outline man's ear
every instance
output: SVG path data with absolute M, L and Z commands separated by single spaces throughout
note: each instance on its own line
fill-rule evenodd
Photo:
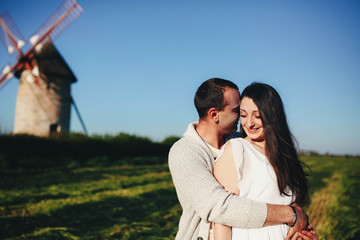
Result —
M 215 108 L 210 108 L 208 111 L 208 117 L 213 121 L 216 123 L 220 122 L 219 121 L 219 113 L 217 109 Z

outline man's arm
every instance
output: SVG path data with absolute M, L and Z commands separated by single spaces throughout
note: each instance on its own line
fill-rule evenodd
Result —
M 278 205 L 267 204 L 268 213 L 267 214 L 267 218 L 264 224 L 264 226 L 273 225 L 281 223 L 285 223 L 289 225 L 293 223 L 294 219 L 294 213 L 291 207 L 290 206 Z M 295 224 L 293 228 L 297 231 L 301 231 L 305 229 L 306 229 L 308 223 L 307 220 L 307 216 L 305 212 L 298 204 L 295 203 L 291 205 L 295 208 L 297 217 Z M 289 239 L 291 238 L 286 238 Z

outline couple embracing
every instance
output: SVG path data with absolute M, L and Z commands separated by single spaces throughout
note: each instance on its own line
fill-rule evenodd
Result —
M 269 85 L 258 83 L 252 84 L 245 88 L 241 95 L 237 86 L 233 82 L 218 78 L 213 78 L 204 82 L 197 90 L 194 101 L 199 117 L 199 122 L 189 124 L 183 137 L 172 146 L 169 155 L 169 166 L 179 201 L 182 207 L 182 213 L 176 238 L 180 240 L 209 240 L 228 239 L 241 240 L 245 239 L 252 240 L 310 239 L 317 240 L 318 237 L 302 207 L 307 202 L 309 197 L 305 174 L 295 148 L 293 139 L 287 123 L 282 101 L 276 90 Z M 240 119 L 240 137 L 234 136 Z

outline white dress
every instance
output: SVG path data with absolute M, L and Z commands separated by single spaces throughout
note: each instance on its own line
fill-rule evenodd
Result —
M 266 156 L 259 152 L 251 143 L 244 139 L 240 138 L 236 138 L 228 141 L 227 144 L 231 142 L 233 154 L 233 160 L 238 171 L 237 185 L 240 191 L 239 196 L 245 197 L 254 200 L 273 204 L 288 205 L 293 202 L 293 197 L 290 190 L 289 192 L 291 196 L 281 195 L 278 188 L 276 175 Z M 254 229 L 244 229 L 232 228 L 232 240 L 280 240 L 285 240 L 289 227 L 285 224 L 280 224 Z M 222 151 L 217 159 L 220 158 L 226 145 L 222 149 Z

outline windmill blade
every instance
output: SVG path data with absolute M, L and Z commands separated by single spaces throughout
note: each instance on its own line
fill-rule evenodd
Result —
M 72 22 L 80 15 L 83 10 L 76 0 L 66 0 L 49 18 L 36 32 L 29 40 L 33 47 L 28 50 L 29 53 L 34 50 L 38 45 L 42 46 L 41 45 L 50 38 L 54 39 L 57 36 Z
M 25 44 L 25 40 L 7 11 L 5 11 L 0 14 L 0 39 L 2 43 L 5 47 L 9 54 L 12 55 L 16 51 L 21 57 L 22 53 L 21 49 Z
M 80 15 L 83 10 L 81 6 L 74 0 L 66 0 L 51 16 L 38 30 L 36 34 L 32 36 L 29 41 L 34 45 L 24 54 L 22 53 L 21 48 L 26 42 L 22 40 L 23 38 L 15 24 L 8 13 L 5 10 L 0 16 L 0 24 L 2 31 L 0 31 L 0 39 L 10 54 L 16 50 L 21 58 L 25 59 L 32 55 L 34 50 L 37 50 L 46 41 L 50 38 L 54 38 L 58 35 L 73 21 Z M 0 76 L 0 87 L 3 82 L 7 80 L 11 73 L 16 69 L 23 63 L 17 62 L 14 66 Z M 27 69 L 33 69 L 28 67 L 24 67 Z
M 14 77 L 14 73 L 13 73 L 20 65 L 21 67 L 23 63 L 19 61 L 17 61 L 11 68 L 10 65 L 6 65 L 1 72 L 0 79 L 0 88 L 2 88 L 8 80 L 9 80 Z
M 9 80 L 14 77 L 14 74 L 12 73 L 10 65 L 9 64 L 5 66 L 1 72 L 0 79 L 0 89 L 5 86 L 5 85 L 8 81 Z

